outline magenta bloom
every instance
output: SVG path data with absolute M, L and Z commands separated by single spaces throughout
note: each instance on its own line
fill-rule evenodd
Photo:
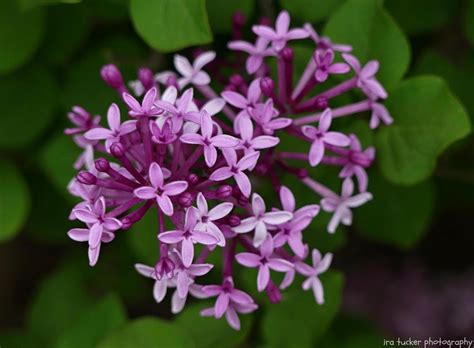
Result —
M 183 192 L 187 189 L 188 185 L 187 181 L 176 181 L 164 184 L 164 178 L 162 168 L 155 162 L 150 165 L 148 175 L 150 186 L 143 186 L 134 190 L 134 195 L 139 198 L 145 200 L 155 199 L 158 205 L 165 215 L 173 215 L 173 204 L 171 201 L 170 196 L 175 196 Z
M 210 180 L 217 181 L 221 181 L 233 177 L 242 193 L 246 197 L 250 196 L 251 190 L 251 184 L 249 179 L 247 175 L 242 172 L 255 166 L 256 160 L 257 162 L 259 156 L 259 152 L 255 152 L 244 156 L 239 160 L 237 160 L 237 156 L 235 150 L 231 149 L 224 149 L 223 152 L 227 165 L 216 170 L 210 175 Z
M 341 194 L 341 196 L 337 198 L 327 197 L 321 200 L 321 206 L 325 211 L 334 213 L 328 226 L 328 231 L 333 234 L 341 221 L 345 225 L 350 225 L 352 222 L 352 213 L 350 209 L 360 206 L 372 199 L 372 194 L 368 192 L 363 192 L 353 196 L 354 186 L 352 180 L 349 178 L 345 178 L 343 184 Z
M 134 120 L 127 121 L 123 123 L 120 122 L 120 111 L 117 105 L 115 103 L 110 106 L 108 111 L 107 118 L 110 129 L 103 128 L 99 127 L 91 129 L 84 134 L 85 137 L 90 140 L 105 140 L 105 144 L 108 150 L 111 145 L 115 142 L 119 141 L 120 137 L 124 135 L 128 134 L 132 132 L 136 129 L 136 121 Z
M 258 267 L 257 287 L 259 292 L 265 290 L 270 280 L 270 269 L 279 272 L 288 272 L 293 266 L 290 262 L 284 259 L 273 256 L 274 247 L 273 244 L 273 239 L 268 234 L 265 240 L 260 247 L 260 255 L 246 252 L 237 254 L 236 259 L 240 264 L 246 267 L 254 268 Z
M 89 248 L 89 262 L 90 266 L 94 266 L 97 262 L 100 252 L 101 242 L 108 243 L 114 239 L 114 235 L 112 232 L 121 228 L 122 224 L 120 221 L 112 217 L 107 217 L 105 210 L 105 201 L 104 197 L 100 197 L 91 208 L 91 210 L 83 209 L 74 209 L 74 216 L 81 221 L 87 223 L 89 227 L 88 229 L 80 228 L 76 228 L 72 229 L 68 232 L 68 236 L 73 240 L 83 242 L 88 240 Z
M 378 81 L 375 76 L 379 68 L 379 63 L 376 61 L 370 61 L 362 68 L 360 63 L 358 59 L 354 56 L 350 54 L 344 54 L 342 55 L 345 60 L 353 69 L 358 77 L 357 82 L 357 86 L 370 98 L 374 100 L 378 98 L 384 99 L 388 97 L 387 93 L 383 87 Z
M 73 126 L 65 130 L 82 151 L 74 166 L 79 172 L 68 184 L 68 191 L 80 200 L 71 211 L 69 219 L 83 221 L 84 227 L 71 229 L 67 234 L 74 240 L 88 243 L 89 265 L 96 265 L 102 244 L 129 233 L 155 234 L 157 255 L 154 267 L 136 263 L 135 268 L 141 275 L 154 280 L 153 295 L 156 302 L 162 302 L 171 288 L 171 313 L 180 313 L 190 296 L 198 299 L 217 297 L 215 305 L 202 311 L 203 316 L 225 317 L 231 328 L 240 329 L 239 315 L 255 311 L 259 306 L 248 294 L 234 287 L 235 272 L 249 272 L 248 268 L 258 268 L 257 289 L 265 293 L 271 304 L 285 299 L 282 291 L 304 275 L 303 290 L 312 289 L 317 303 L 323 303 L 323 285 L 318 276 L 328 269 L 333 255 L 322 256 L 306 238 L 320 225 L 311 223 L 325 213 L 333 214 L 326 230 L 333 234 L 339 224 L 352 224 L 352 209 L 370 201 L 368 169 L 376 159 L 374 147 L 362 148 L 356 134 L 337 132 L 339 119 L 345 117 L 366 118 L 371 129 L 394 122 L 381 100 L 388 95 L 376 77 L 379 66 L 376 61 L 369 61 L 363 68 L 355 56 L 340 52 L 351 52 L 350 46 L 333 43 L 329 38 L 319 36 L 308 23 L 302 28 L 290 28 L 289 12 L 283 11 L 278 15 L 274 28 L 264 25 L 253 26 L 254 37 L 245 42 L 242 16 L 233 17 L 232 40 L 226 47 L 241 52 L 217 57 L 215 52 L 195 50 L 193 63 L 180 54 L 173 57 L 176 71 L 155 72 L 146 67 L 139 68 L 136 81 L 125 81 L 115 65 L 107 65 L 100 72 L 105 83 L 116 91 L 128 114 L 120 114 L 119 105 L 109 104 L 106 127 L 99 125 L 100 118 L 77 106 L 68 114 Z M 309 166 L 336 166 L 335 179 L 343 182 L 340 196 L 312 176 Z M 294 63 L 302 61 L 298 51 L 287 44 L 294 40 L 301 40 L 294 46 L 311 44 L 314 53 L 300 75 Z M 157 218 L 157 229 L 152 231 L 137 231 L 133 227 L 146 216 Z M 305 185 L 310 204 L 301 206 L 292 192 L 293 184 Z M 270 276 L 272 271 L 284 273 L 283 280 L 278 287 Z M 221 285 L 209 285 L 206 274 L 212 280 L 219 276 Z M 299 150 L 311 142 L 309 153 Z M 358 181 L 358 192 L 354 192 L 353 177 Z M 333 74 L 339 74 L 338 79 L 328 79 Z M 306 261 L 311 253 L 312 265 Z M 135 97 L 128 93 L 128 86 L 134 93 Z M 356 73 L 345 75 L 351 68 Z M 344 106 L 339 103 L 354 99 Z
M 233 41 L 228 43 L 228 48 L 233 50 L 242 51 L 248 53 L 249 55 L 246 61 L 246 69 L 249 74 L 255 73 L 262 65 L 265 57 L 274 56 L 275 54 L 274 50 L 268 47 L 270 40 L 266 39 L 262 37 L 258 37 L 254 45 L 245 41 Z
M 322 82 L 326 81 L 330 74 L 344 74 L 350 71 L 350 67 L 344 63 L 333 63 L 334 59 L 334 52 L 331 50 L 316 50 L 313 56 L 314 61 L 315 59 L 316 67 L 315 78 L 317 82 Z
M 253 243 L 257 247 L 261 245 L 267 237 L 267 225 L 279 225 L 288 221 L 293 217 L 292 213 L 284 211 L 276 211 L 266 212 L 265 203 L 260 195 L 254 193 L 252 197 L 252 208 L 253 216 L 247 218 L 241 221 L 240 225 L 233 228 L 234 232 L 239 233 L 246 233 L 255 230 Z
M 262 25 L 256 25 L 252 27 L 253 32 L 259 36 L 272 42 L 272 47 L 276 50 L 274 51 L 280 52 L 285 46 L 287 41 L 291 40 L 307 38 L 309 34 L 306 30 L 302 29 L 293 29 L 289 30 L 290 21 L 290 17 L 287 11 L 282 11 L 277 18 L 276 23 L 275 29 Z
M 175 230 L 164 232 L 158 235 L 159 240 L 167 244 L 178 243 L 182 242 L 182 248 L 181 253 L 184 266 L 189 267 L 193 261 L 194 255 L 194 248 L 193 243 L 199 243 L 205 245 L 217 245 L 218 239 L 209 233 L 196 230 L 197 218 L 193 209 L 187 209 L 185 216 L 184 226 L 182 230 Z
M 324 302 L 324 293 L 322 284 L 318 276 L 323 273 L 326 272 L 330 265 L 332 260 L 332 254 L 328 253 L 322 258 L 320 253 L 318 250 L 314 249 L 312 253 L 312 261 L 313 265 L 312 267 L 306 264 L 302 263 L 298 264 L 298 272 L 308 277 L 302 285 L 302 289 L 307 290 L 312 289 L 317 303 L 322 305 Z
M 215 163 L 217 159 L 217 152 L 216 147 L 221 148 L 231 148 L 237 146 L 239 142 L 237 138 L 227 135 L 217 135 L 213 136 L 213 122 L 207 112 L 203 111 L 201 114 L 200 126 L 201 124 L 201 134 L 185 134 L 180 137 L 181 141 L 188 144 L 192 144 L 201 145 L 204 150 L 204 157 L 208 167 L 212 167 Z
M 326 109 L 320 118 L 318 127 L 310 126 L 304 126 L 302 129 L 303 134 L 310 139 L 312 143 L 309 154 L 309 162 L 311 166 L 315 166 L 319 164 L 324 156 L 325 148 L 325 144 L 328 144 L 338 146 L 348 146 L 351 140 L 344 134 L 337 132 L 328 132 L 332 121 L 331 109 Z

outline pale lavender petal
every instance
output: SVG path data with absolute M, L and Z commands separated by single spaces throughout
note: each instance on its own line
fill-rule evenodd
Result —
M 156 87 L 154 87 L 149 90 L 148 90 L 143 99 L 142 106 L 144 110 L 150 110 L 152 107 L 156 99 L 157 94 L 157 90 Z
M 158 303 L 162 302 L 165 296 L 166 296 L 167 288 L 167 281 L 165 280 L 156 280 L 153 289 L 153 296 L 156 302 Z
M 92 140 L 101 140 L 109 138 L 114 136 L 114 132 L 111 130 L 104 128 L 94 128 L 84 133 L 84 137 L 87 139 Z
M 287 40 L 303 39 L 309 37 L 309 33 L 305 30 L 296 28 L 298 29 L 293 29 L 288 32 L 286 36 Z
M 332 253 L 326 253 L 325 255 L 320 261 L 316 267 L 316 270 L 318 274 L 324 273 L 329 268 L 332 261 L 333 255 Z
M 343 53 L 342 56 L 345 61 L 352 67 L 356 74 L 358 74 L 361 70 L 361 66 L 359 61 L 356 57 L 352 55 L 347 53 Z
M 301 129 L 304 135 L 310 139 L 313 140 L 315 139 L 318 133 L 318 129 L 312 126 L 303 126 Z
M 194 276 L 202 276 L 208 273 L 213 267 L 213 265 L 211 264 L 192 264 L 187 270 L 188 273 Z
M 215 317 L 217 318 L 221 318 L 228 308 L 229 306 L 229 297 L 227 293 L 221 292 L 217 298 L 215 305 Z
M 270 279 L 270 274 L 269 269 L 267 265 L 261 265 L 259 268 L 257 279 L 257 288 L 259 292 L 264 291 L 267 286 Z
M 383 99 L 387 98 L 388 95 L 386 91 L 380 83 L 375 79 L 372 79 L 364 81 L 364 83 L 371 93 L 375 94 L 378 97 Z
M 154 268 L 143 264 L 135 264 L 135 268 L 140 275 L 150 278 L 154 278 L 155 270 Z
M 177 290 L 173 293 L 171 301 L 171 312 L 174 314 L 180 313 L 183 309 L 186 303 L 187 297 L 188 296 L 184 296 L 182 299 L 179 295 L 178 291 Z
M 315 139 L 312 144 L 310 149 L 309 156 L 309 161 L 310 165 L 314 167 L 320 163 L 324 155 L 325 148 L 324 145 L 323 141 L 320 139 Z
M 242 171 L 246 170 L 249 168 L 253 167 L 256 163 L 260 155 L 260 153 L 258 152 L 254 152 L 244 156 L 239 160 L 237 164 L 238 168 Z
M 177 283 L 177 291 L 180 298 L 184 298 L 187 296 L 189 288 L 189 279 L 185 271 L 182 271 L 178 273 L 177 278 L 176 285 Z
M 239 173 L 234 174 L 234 178 L 240 190 L 245 197 L 249 197 L 251 192 L 251 183 L 247 175 L 242 172 L 237 172 Z
M 237 156 L 236 151 L 232 148 L 223 148 L 222 151 L 227 163 L 231 166 L 237 164 Z
M 205 72 L 204 71 L 200 71 L 196 73 L 193 78 L 192 81 L 195 85 L 205 85 L 209 84 L 211 80 L 209 75 Z
M 259 216 L 265 213 L 266 208 L 265 203 L 260 195 L 256 193 L 254 193 L 252 197 L 252 209 L 255 216 Z
M 288 243 L 292 251 L 299 257 L 303 257 L 305 252 L 305 247 L 300 237 L 292 236 L 288 239 Z
M 373 77 L 377 72 L 379 69 L 379 65 L 378 61 L 372 60 L 367 63 L 361 71 L 359 75 L 363 78 L 365 79 L 369 79 Z
M 191 239 L 201 244 L 208 245 L 213 245 L 217 243 L 218 242 L 217 238 L 210 234 L 205 232 L 193 231 Z
M 98 260 L 100 252 L 101 245 L 100 242 L 96 248 L 93 248 L 89 247 L 88 251 L 89 265 L 91 266 L 95 266 Z
M 183 134 L 180 138 L 181 141 L 188 144 L 192 144 L 201 145 L 204 143 L 204 139 L 202 135 L 198 134 Z
M 368 176 L 365 170 L 360 166 L 355 166 L 354 168 L 354 172 L 357 178 L 358 182 L 358 187 L 360 192 L 364 192 L 367 191 L 368 183 Z
M 260 55 L 251 55 L 247 58 L 246 63 L 246 68 L 248 73 L 250 74 L 254 74 L 262 65 L 263 61 L 263 57 Z
M 213 51 L 208 51 L 201 54 L 195 59 L 193 64 L 195 72 L 196 71 L 201 70 L 203 67 L 215 59 L 216 55 L 217 54 Z
M 160 241 L 165 243 L 170 244 L 181 242 L 184 238 L 183 236 L 183 232 L 179 230 L 173 230 L 175 231 L 170 231 L 159 233 L 158 237 Z
M 251 296 L 250 296 L 246 293 L 240 290 L 234 288 L 229 294 L 231 300 L 238 304 L 245 305 L 253 303 L 253 300 Z
M 354 190 L 354 186 L 353 182 L 350 178 L 346 178 L 343 182 L 341 193 L 342 197 L 347 198 L 351 196 Z
M 108 231 L 115 231 L 121 228 L 122 226 L 122 225 L 121 221 L 115 218 L 106 217 L 108 218 L 104 218 L 103 225 Z
M 144 186 L 142 187 L 140 187 L 134 190 L 134 195 L 139 198 L 142 199 L 146 200 L 155 198 L 156 196 L 156 190 L 154 187 Z
M 192 75 L 194 70 L 190 63 L 188 59 L 180 55 L 175 55 L 174 58 L 174 65 L 177 71 L 182 75 L 187 77 L 188 76 Z
M 224 202 L 216 206 L 209 211 L 208 218 L 209 220 L 214 221 L 222 218 L 228 215 L 232 210 L 234 205 L 232 203 L 228 202 Z
M 231 148 L 236 146 L 239 144 L 239 140 L 233 136 L 222 134 L 223 135 L 218 135 L 214 136 L 211 140 L 213 145 L 220 148 Z
M 200 311 L 200 315 L 204 317 L 206 317 L 215 316 L 215 312 L 214 307 L 210 307 L 212 308 L 207 308 Z
M 278 118 L 270 121 L 266 126 L 269 128 L 273 130 L 282 129 L 287 127 L 292 124 L 292 119 L 288 118 Z
M 236 122 L 239 130 L 240 135 L 242 140 L 246 140 L 248 141 L 252 139 L 254 130 L 252 121 L 251 120 L 249 116 L 245 115 L 241 116 Z
M 239 40 L 235 41 L 232 41 L 228 43 L 227 47 L 232 50 L 236 50 L 245 52 L 249 54 L 252 54 L 254 51 L 255 50 L 253 45 L 251 43 L 244 41 Z
M 122 97 L 125 103 L 129 106 L 131 110 L 136 111 L 141 111 L 141 106 L 139 102 L 132 96 L 129 94 L 124 92 L 122 95 Z
M 256 137 L 252 141 L 252 147 L 257 150 L 262 149 L 270 148 L 275 146 L 280 142 L 279 138 L 271 136 L 264 135 Z
M 159 206 L 165 215 L 169 216 L 173 215 L 174 209 L 173 210 L 173 205 L 170 199 L 167 195 L 163 195 L 159 196 L 157 194 L 156 199 L 156 200 Z
M 228 103 L 240 109 L 244 109 L 247 107 L 248 103 L 247 99 L 239 93 L 231 91 L 223 91 L 221 95 Z
M 226 103 L 224 99 L 220 98 L 216 98 L 208 101 L 202 108 L 202 110 L 206 111 L 211 116 L 216 114 L 220 112 L 224 107 Z
M 339 146 L 348 146 L 350 143 L 350 139 L 345 134 L 338 132 L 328 132 L 324 134 L 323 140 L 324 142 L 332 145 Z
M 89 229 L 81 228 L 74 228 L 70 230 L 69 230 L 67 234 L 72 240 L 80 242 L 84 242 L 89 240 Z
M 286 273 L 280 285 L 280 289 L 285 289 L 289 287 L 293 282 L 294 281 L 295 271 L 292 269 Z
M 166 195 L 169 196 L 174 196 L 180 194 L 185 191 L 188 187 L 188 183 L 185 181 L 174 181 L 163 186 L 163 190 Z
M 296 209 L 295 208 L 296 205 L 294 196 L 290 190 L 285 186 L 281 186 L 279 194 L 281 203 L 284 210 L 289 211 L 287 212 L 292 212 Z
M 122 135 L 128 134 L 136 130 L 136 121 L 134 120 L 130 120 L 125 122 L 120 125 L 119 134 Z
M 364 204 L 373 198 L 372 194 L 368 192 L 364 192 L 353 196 L 349 198 L 345 201 L 347 205 L 348 206 L 352 208 L 358 207 Z
M 286 260 L 278 258 L 270 258 L 268 262 L 268 267 L 273 270 L 280 272 L 286 272 L 292 269 L 293 267 L 292 263 Z
M 267 236 L 267 229 L 264 222 L 262 221 L 258 221 L 255 227 L 255 232 L 254 236 L 253 243 L 255 247 L 259 247 L 265 240 Z
M 235 260 L 236 258 L 237 262 L 246 267 L 253 268 L 258 267 L 261 263 L 261 257 L 258 255 L 252 253 L 244 252 L 236 255 L 235 256 Z
M 263 25 L 254 25 L 252 28 L 252 30 L 255 34 L 268 40 L 275 40 L 277 37 L 277 33 L 271 28 L 267 26 Z
M 210 180 L 215 181 L 220 181 L 225 180 L 233 176 L 234 175 L 230 169 L 231 168 L 226 167 L 222 167 L 214 171 L 210 176 Z
M 97 222 L 98 220 L 97 216 L 93 213 L 87 210 L 83 209 L 76 209 L 74 212 L 76 218 L 83 222 L 92 224 Z
M 260 247 L 260 251 L 262 256 L 266 258 L 267 258 L 272 255 L 274 248 L 273 243 L 273 239 L 270 234 L 266 238 Z
M 256 227 L 257 223 L 257 219 L 254 217 L 250 217 L 241 221 L 239 225 L 235 227 L 233 227 L 233 231 L 237 233 L 246 233 L 251 231 Z
M 319 121 L 319 129 L 321 133 L 323 133 L 327 132 L 331 125 L 332 121 L 332 114 L 331 109 L 328 108 L 324 110 Z
M 290 22 L 290 17 L 288 12 L 286 11 L 281 11 L 276 20 L 276 30 L 277 34 L 281 36 L 285 35 L 288 31 Z
M 265 223 L 273 225 L 279 225 L 288 221 L 293 217 L 293 214 L 289 212 L 285 211 L 271 211 L 273 212 L 268 212 L 263 215 L 262 219 Z
M 329 75 L 329 73 L 328 72 L 323 70 L 317 69 L 315 73 L 315 77 L 316 81 L 321 82 L 322 82 L 326 81 Z
M 107 231 L 104 230 L 102 234 L 101 242 L 108 243 L 112 241 L 115 237 L 115 234 L 111 232 Z
M 153 186 L 157 188 L 162 186 L 164 181 L 163 174 L 161 167 L 155 162 L 154 162 L 150 165 L 149 172 L 149 179 Z
M 188 238 L 187 238 L 182 241 L 181 249 L 182 259 L 183 264 L 185 267 L 189 267 L 192 263 L 194 256 L 194 249 L 193 242 Z
M 343 63 L 335 63 L 329 67 L 329 73 L 334 74 L 344 74 L 349 72 L 350 71 L 350 67 L 347 64 Z
M 312 278 L 311 286 L 317 303 L 320 304 L 320 305 L 324 303 L 324 294 L 323 287 L 321 282 L 318 278 L 314 277 L 316 278 Z
M 199 192 L 196 199 L 197 203 L 197 207 L 201 215 L 207 215 L 208 213 L 208 205 L 206 200 L 204 196 L 201 192 Z
M 240 330 L 240 321 L 238 316 L 237 313 L 234 308 L 230 307 L 229 307 L 225 313 L 226 315 L 226 319 L 229 325 L 235 330 Z

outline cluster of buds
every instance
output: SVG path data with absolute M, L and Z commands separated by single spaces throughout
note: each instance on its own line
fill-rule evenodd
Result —
M 198 298 L 216 297 L 215 306 L 201 312 L 203 316 L 225 317 L 232 328 L 240 329 L 238 314 L 252 312 L 258 307 L 253 298 L 234 286 L 233 268 L 239 266 L 258 269 L 256 284 L 258 291 L 265 292 L 272 303 L 281 301 L 281 291 L 292 284 L 297 274 L 306 277 L 301 288 L 313 291 L 318 304 L 324 303 L 323 288 L 319 275 L 329 268 L 332 258 L 330 253 L 323 256 L 317 249 L 310 250 L 303 237 L 305 230 L 322 209 L 333 214 L 327 229 L 332 234 L 340 223 L 350 225 L 352 221 L 352 210 L 370 200 L 366 170 L 374 161 L 374 148 L 363 149 L 356 135 L 332 131 L 332 125 L 335 118 L 371 111 L 370 128 L 376 128 L 381 122 L 389 125 L 392 121 L 387 111 L 377 100 L 387 98 L 387 93 L 375 77 L 379 63 L 370 60 L 363 68 L 351 53 L 351 47 L 332 43 L 328 38 L 320 37 L 309 24 L 297 29 L 289 29 L 290 19 L 286 11 L 279 13 L 274 29 L 266 19 L 251 28 L 257 36 L 255 44 L 241 41 L 242 15 L 234 16 L 233 40 L 228 45 L 238 62 L 219 61 L 214 52 L 200 52 L 192 63 L 185 57 L 176 54 L 173 61 L 177 72 L 167 71 L 155 74 L 148 68 L 140 68 L 137 81 L 126 84 L 115 65 L 104 65 L 100 76 L 118 93 L 131 120 L 121 122 L 121 111 L 115 103 L 110 106 L 107 115 L 108 127 L 99 126 L 100 118 L 76 106 L 68 116 L 76 127 L 66 131 L 84 151 L 74 166 L 80 171 L 69 185 L 70 192 L 84 200 L 73 208 L 69 219 L 85 222 L 86 228 L 73 228 L 67 233 L 74 241 L 87 242 L 90 266 L 95 266 L 103 243 L 111 243 L 120 231 L 128 230 L 151 209 L 156 209 L 159 231 L 144 231 L 157 234 L 157 260 L 155 265 L 136 264 L 138 273 L 155 281 L 153 295 L 157 302 L 163 301 L 168 288 L 175 289 L 172 298 L 172 313 L 181 312 L 189 295 Z M 293 51 L 287 44 L 294 40 L 312 40 L 315 45 L 314 53 L 297 83 L 293 87 Z M 314 167 L 324 165 L 339 166 L 343 190 L 340 195 L 309 176 L 307 165 Z M 291 188 L 281 185 L 281 175 L 291 175 L 315 192 L 315 204 L 298 207 Z M 217 266 L 206 262 L 209 255 L 222 248 L 222 282 L 218 285 L 203 284 L 198 279 Z M 256 176 L 270 181 L 280 201 L 280 205 L 268 207 L 252 182 Z M 352 90 L 360 90 L 365 99 L 353 104 L 331 109 L 331 99 Z M 282 133 L 293 137 L 294 141 L 308 144 L 305 153 L 278 150 Z M 236 71 L 242 66 L 247 70 L 225 78 L 218 67 L 228 64 Z M 321 88 L 335 74 L 348 76 L 346 80 L 325 90 Z M 277 60 L 276 82 L 272 79 L 268 60 Z M 284 272 L 282 284 L 274 284 L 271 272 Z M 217 92 L 208 73 L 202 69 L 207 65 L 222 91 Z M 358 191 L 354 192 L 353 178 L 357 180 Z M 171 231 L 164 227 L 170 224 L 174 226 Z M 311 254 L 311 263 L 305 260 Z

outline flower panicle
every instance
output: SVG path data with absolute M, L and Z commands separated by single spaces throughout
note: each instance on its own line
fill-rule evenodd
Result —
M 176 314 L 183 309 L 189 295 L 195 298 L 216 298 L 215 306 L 201 311 L 203 316 L 225 317 L 232 328 L 240 329 L 239 315 L 254 311 L 259 307 L 251 296 L 234 285 L 234 267 L 257 268 L 256 289 L 266 293 L 271 303 L 280 302 L 283 290 L 292 284 L 297 275 L 307 278 L 302 282 L 302 290 L 312 290 L 317 303 L 324 303 L 323 285 L 318 277 L 330 267 L 332 254 L 323 255 L 316 249 L 311 250 L 304 237 L 308 228 L 322 210 L 333 214 L 326 230 L 334 234 L 339 224 L 351 225 L 352 210 L 370 200 L 367 170 L 375 160 L 375 148 L 364 149 L 356 134 L 347 134 L 334 130 L 338 118 L 370 111 L 370 128 L 391 124 L 393 120 L 381 102 L 388 95 L 376 77 L 379 66 L 375 60 L 363 65 L 352 55 L 350 46 L 334 43 L 328 38 L 319 36 L 308 23 L 302 28 L 290 28 L 290 16 L 285 10 L 279 14 L 274 28 L 267 19 L 251 28 L 256 35 L 255 44 L 243 40 L 242 29 L 246 21 L 240 13 L 233 17 L 233 39 L 227 47 L 236 52 L 232 60 L 220 60 L 213 51 L 201 52 L 192 62 L 180 54 L 174 57 L 176 72 L 166 71 L 155 74 L 148 68 L 140 68 L 137 80 L 125 83 L 118 68 L 109 63 L 100 72 L 107 85 L 116 90 L 122 104 L 110 104 L 106 117 L 107 127 L 100 126 L 100 118 L 77 106 L 68 115 L 75 127 L 65 130 L 84 151 L 74 166 L 79 171 L 67 188 L 82 201 L 71 210 L 70 219 L 84 223 L 85 227 L 72 229 L 67 233 L 72 240 L 88 243 L 89 264 L 93 267 L 98 261 L 101 248 L 135 225 L 150 210 L 156 210 L 159 230 L 143 232 L 156 234 L 157 256 L 155 265 L 136 264 L 135 268 L 142 275 L 154 280 L 153 296 L 158 303 L 165 298 L 168 289 L 174 289 L 171 310 Z M 304 71 L 294 86 L 293 51 L 289 44 L 297 40 L 313 41 L 315 47 Z M 309 168 L 320 166 L 339 166 L 343 191 L 339 194 L 309 176 Z M 290 187 L 282 185 L 282 176 L 289 176 L 314 192 L 315 203 L 300 207 Z M 266 179 L 271 183 L 280 202 L 270 206 L 259 193 L 258 183 Z M 362 96 L 362 100 L 348 105 L 336 106 L 336 97 L 349 92 Z M 281 145 L 283 137 L 291 137 L 294 144 L 306 144 L 306 152 L 290 152 Z M 205 284 L 200 278 L 219 269 L 223 272 L 221 284 Z M 209 263 L 209 255 L 222 248 L 222 265 Z M 325 89 L 324 84 L 336 73 L 340 82 Z M 272 279 L 273 272 L 284 273 L 282 284 L 275 284 Z M 231 67 L 234 73 L 230 78 L 222 73 L 223 67 Z M 276 59 L 277 70 L 274 77 L 268 63 Z M 221 85 L 222 91 L 216 91 L 214 85 Z M 217 82 L 211 86 L 211 76 Z

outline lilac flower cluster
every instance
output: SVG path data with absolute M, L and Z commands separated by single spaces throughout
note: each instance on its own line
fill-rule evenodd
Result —
M 233 328 L 240 329 L 238 314 L 253 312 L 258 307 L 252 297 L 235 287 L 233 267 L 258 268 L 257 290 L 266 292 L 271 302 L 281 301 L 280 290 L 290 286 L 298 273 L 307 279 L 301 284 L 304 290 L 312 289 L 317 303 L 324 303 L 323 288 L 319 276 L 329 268 L 332 258 L 330 252 L 323 257 L 317 249 L 311 251 L 303 238 L 303 232 L 322 209 L 333 214 L 327 230 L 333 234 L 339 224 L 351 225 L 352 209 L 365 203 L 373 197 L 367 192 L 368 180 L 366 170 L 374 161 L 374 148 L 363 149 L 355 134 L 345 134 L 332 130 L 334 119 L 371 110 L 370 128 L 375 128 L 381 123 L 390 124 L 393 120 L 379 101 L 388 95 L 375 77 L 379 63 L 370 60 L 363 68 L 351 53 L 351 47 L 332 43 L 328 38 L 320 37 L 308 23 L 304 28 L 290 29 L 290 17 L 284 10 L 277 18 L 275 28 L 263 24 L 251 27 L 257 36 L 255 44 L 241 40 L 242 16 L 236 15 L 234 22 L 234 40 L 228 44 L 238 61 L 230 64 L 234 71 L 245 65 L 246 72 L 225 78 L 218 67 L 228 63 L 217 60 L 214 52 L 201 52 L 192 63 L 185 57 L 176 54 L 174 62 L 177 72 L 167 71 L 155 74 L 148 68 L 139 69 L 137 80 L 126 85 L 119 70 L 113 65 L 105 65 L 101 72 L 102 79 L 119 94 L 131 119 L 121 122 L 121 111 L 115 103 L 110 106 L 107 115 L 108 128 L 99 126 L 100 118 L 79 107 L 74 107 L 69 117 L 76 127 L 65 130 L 84 151 L 75 165 L 79 172 L 69 186 L 70 193 L 84 200 L 73 208 L 70 219 L 83 221 L 87 227 L 71 229 L 68 234 L 72 240 L 88 243 L 90 266 L 97 264 L 102 243 L 111 243 L 120 231 L 128 230 L 151 209 L 156 209 L 159 228 L 156 232 L 159 254 L 155 265 L 135 265 L 140 274 L 155 281 L 153 293 L 156 302 L 162 302 L 169 287 L 175 289 L 172 298 L 172 313 L 181 312 L 189 295 L 198 298 L 216 297 L 215 306 L 202 312 L 203 316 L 225 317 Z M 297 83 L 293 87 L 293 52 L 288 43 L 295 40 L 312 40 L 315 45 L 314 53 Z M 307 163 L 313 167 L 323 165 L 339 166 L 343 183 L 340 195 L 310 177 L 306 169 Z M 291 175 L 320 196 L 322 202 L 298 208 L 292 191 L 279 181 L 282 174 Z M 208 255 L 222 248 L 222 283 L 218 285 L 201 285 L 197 280 L 217 266 L 206 262 Z M 267 206 L 252 182 L 253 177 L 269 178 L 280 200 L 280 206 Z M 351 90 L 359 90 L 364 99 L 353 104 L 331 109 L 331 99 Z M 280 151 L 279 146 L 281 133 L 307 144 L 308 153 Z M 317 94 L 313 93 L 335 74 L 348 77 L 342 82 Z M 217 93 L 205 66 L 209 67 L 216 82 L 223 82 L 223 92 Z M 277 60 L 277 86 L 271 75 L 268 60 Z M 282 272 L 285 278 L 280 285 L 274 285 L 271 272 Z M 302 167 L 291 166 L 287 160 L 300 160 Z M 354 193 L 353 176 L 358 180 L 358 192 Z M 165 221 L 174 225 L 172 230 L 165 229 Z M 310 253 L 312 264 L 304 262 Z

